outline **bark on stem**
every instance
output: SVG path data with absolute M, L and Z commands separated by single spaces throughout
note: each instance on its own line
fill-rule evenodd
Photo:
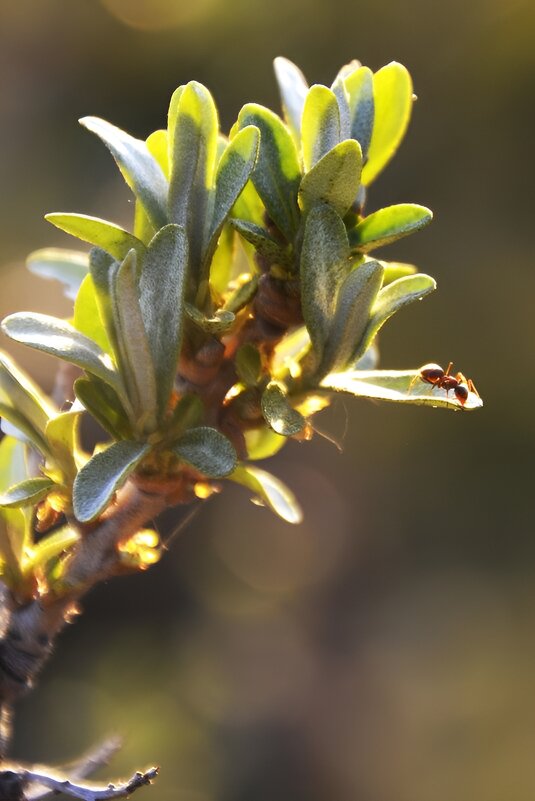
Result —
M 125 571 L 119 560 L 117 545 L 134 534 L 169 505 L 179 503 L 180 488 L 156 484 L 148 489 L 130 480 L 117 495 L 116 502 L 109 507 L 96 524 L 81 527 L 75 520 L 69 523 L 79 528 L 82 536 L 67 568 L 64 579 L 66 592 L 59 597 L 46 596 L 21 606 L 4 587 L 0 620 L 0 702 L 3 710 L 7 710 L 31 688 L 34 679 L 50 654 L 55 639 L 76 607 L 76 603 L 94 584 Z

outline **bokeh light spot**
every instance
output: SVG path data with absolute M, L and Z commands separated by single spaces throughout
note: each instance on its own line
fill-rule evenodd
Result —
M 101 0 L 102 4 L 110 14 L 127 26 L 147 31 L 156 31 L 185 26 L 205 16 L 214 4 L 215 0 L 167 0 Z

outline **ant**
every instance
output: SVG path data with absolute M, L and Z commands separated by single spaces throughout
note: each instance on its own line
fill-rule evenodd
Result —
M 457 372 L 455 376 L 451 375 L 451 370 L 454 363 L 450 361 L 445 372 L 440 365 L 432 363 L 424 365 L 413 379 L 410 388 L 418 378 L 427 383 L 445 390 L 447 395 L 451 389 L 453 390 L 455 397 L 463 407 L 466 402 L 471 391 L 479 397 L 479 395 L 472 380 L 466 378 L 462 373 Z

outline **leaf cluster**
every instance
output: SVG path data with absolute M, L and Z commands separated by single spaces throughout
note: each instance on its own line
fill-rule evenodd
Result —
M 444 388 L 421 381 L 417 369 L 398 372 L 376 370 L 376 334 L 395 312 L 435 290 L 435 281 L 409 264 L 385 261 L 369 254 L 425 227 L 433 218 L 428 208 L 408 202 L 364 213 L 368 189 L 397 151 L 409 123 L 414 98 L 411 77 L 403 66 L 394 62 L 375 72 L 355 62 L 342 67 L 331 86 L 308 85 L 301 71 L 285 58 L 274 61 L 284 117 L 256 103 L 244 105 L 227 138 L 220 130 L 217 107 L 208 89 L 195 80 L 175 90 L 170 102 L 166 126 L 141 141 L 100 118 L 84 117 L 80 123 L 107 146 L 136 202 L 131 232 L 110 221 L 77 213 L 47 214 L 50 223 L 92 247 L 90 251 L 50 249 L 32 253 L 27 264 L 33 273 L 60 281 L 75 304 L 69 321 L 33 313 L 15 313 L 4 320 L 1 327 L 10 338 L 57 357 L 79 370 L 74 386 L 76 402 L 70 411 L 62 414 L 6 356 L 0 362 L 0 414 L 6 435 L 0 455 L 3 477 L 1 554 L 5 571 L 23 583 L 38 560 L 42 572 L 65 554 L 79 534 L 68 525 L 33 545 L 31 539 L 35 508 L 56 511 L 80 525 L 98 520 L 128 477 L 180 483 L 189 490 L 184 497 L 205 497 L 223 477 L 242 485 L 287 521 L 297 523 L 302 516 L 292 492 L 253 462 L 274 454 L 289 438 L 309 439 L 313 432 L 312 415 L 327 405 L 336 392 L 400 402 L 469 409 L 482 404 L 472 390 L 464 403 Z M 80 448 L 78 429 L 81 414 L 90 414 L 108 435 L 109 442 L 89 455 Z M 24 463 L 24 469 L 12 472 L 11 463 Z

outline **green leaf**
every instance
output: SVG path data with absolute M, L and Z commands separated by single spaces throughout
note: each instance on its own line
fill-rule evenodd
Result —
M 227 293 L 229 285 L 235 276 L 236 246 L 236 235 L 234 230 L 228 223 L 224 225 L 211 261 L 209 273 L 209 285 L 216 299 L 221 300 L 223 296 Z
M 116 491 L 120 488 L 150 450 L 151 446 L 145 443 L 130 441 L 122 441 L 111 444 L 107 449 L 96 454 L 84 465 L 77 475 L 73 488 L 73 507 L 76 518 L 83 523 L 89 522 L 97 518 L 104 510 L 112 499 Z
M 4 436 L 0 443 L 0 492 L 3 492 L 13 485 L 22 482 L 28 478 L 27 454 L 28 450 L 25 444 L 12 436 Z
M 8 430 L 10 434 L 17 439 L 34 445 L 37 450 L 44 455 L 50 456 L 50 452 L 44 437 L 29 421 L 24 415 L 15 408 L 6 403 L 0 402 L 0 418 L 9 422 L 14 429 Z
M 142 268 L 139 285 L 141 313 L 154 366 L 157 388 L 159 414 L 165 412 L 175 378 L 182 339 L 183 327 L 183 300 L 187 281 L 188 247 L 184 230 L 174 224 L 161 229 L 150 243 Z
M 204 426 L 190 429 L 177 440 L 171 450 L 180 460 L 185 462 L 201 473 L 211 478 L 219 478 L 229 475 L 235 469 L 237 460 L 236 453 L 230 441 L 216 429 L 209 427 Z
M 188 429 L 198 426 L 204 415 L 205 409 L 202 401 L 199 396 L 193 393 L 190 393 L 182 396 L 174 408 L 168 421 L 166 421 L 166 440 L 169 441 L 176 439 L 181 434 Z
M 235 317 L 234 313 L 223 309 L 217 310 L 212 317 L 208 317 L 191 304 L 185 303 L 185 310 L 188 316 L 196 326 L 206 333 L 210 334 L 219 335 L 223 334 L 231 328 L 235 321 Z
M 349 365 L 353 365 L 356 359 L 355 354 L 361 352 L 360 341 L 367 327 L 371 308 L 380 290 L 383 276 L 383 268 L 379 263 L 370 261 L 361 265 L 349 273 L 341 287 L 338 295 L 335 313 L 332 322 L 328 339 L 319 371 L 319 375 L 324 375 L 329 372 L 344 369 Z
M 99 345 L 108 354 L 112 355 L 113 351 L 103 322 L 101 318 L 94 281 L 92 275 L 86 275 L 77 294 L 74 306 L 73 324 L 75 329 L 89 338 Z
M 92 278 L 95 292 L 95 300 L 101 322 L 104 327 L 115 361 L 119 362 L 120 354 L 111 297 L 111 286 L 120 264 L 102 249 L 94 247 L 90 253 L 90 274 Z M 97 320 L 94 325 L 99 328 Z M 75 308 L 75 320 L 76 318 L 76 306 Z
M 271 365 L 271 373 L 274 378 L 283 379 L 289 374 L 293 376 L 300 374 L 301 370 L 299 363 L 305 356 L 310 348 L 311 342 L 308 330 L 304 324 L 294 329 L 283 337 L 275 347 Z
M 373 75 L 374 110 L 374 122 L 368 154 L 368 160 L 363 169 L 362 181 L 365 186 L 369 185 L 383 169 L 396 151 L 406 131 L 411 115 L 413 96 L 413 90 L 411 77 L 405 67 L 398 63 L 392 62 L 381 69 Z
M 282 386 L 276 382 L 271 382 L 266 388 L 262 395 L 261 401 L 262 411 L 265 420 L 276 433 L 287 437 L 299 433 L 304 427 L 306 422 L 303 416 L 293 408 L 287 398 Z
M 200 267 L 207 220 L 211 216 L 210 201 L 210 191 L 213 185 L 215 168 L 219 125 L 216 106 L 210 92 L 202 84 L 192 81 L 183 90 L 180 94 L 176 111 L 172 118 L 173 127 L 169 129 L 171 156 L 171 174 L 169 190 L 169 221 L 184 227 L 188 235 L 191 263 Z
M 398 262 L 392 262 L 380 261 L 378 260 L 384 269 L 383 286 L 385 286 L 400 278 L 417 273 L 417 267 L 411 264 Z
M 3 575 L 4 582 L 10 586 L 14 586 L 23 579 L 23 563 L 28 545 L 31 538 L 31 532 L 29 518 L 22 509 L 2 508 L 0 512 L 0 560 L 6 563 L 9 571 L 7 576 Z
M 424 227 L 430 223 L 433 217 L 432 213 L 428 208 L 414 204 L 400 204 L 383 208 L 367 216 L 348 233 L 351 249 L 366 253 L 374 249 L 387 245 Z
M 25 566 L 26 570 L 34 570 L 38 567 L 45 567 L 51 560 L 55 559 L 74 545 L 80 538 L 80 534 L 74 529 L 69 526 L 64 526 L 53 533 L 45 537 L 32 547 L 32 551 L 27 564 Z
M 32 505 L 37 503 L 49 493 L 50 489 L 54 486 L 54 482 L 50 479 L 46 477 L 37 477 L 25 480 L 11 487 L 0 494 L 0 506 L 11 508 Z
M 116 371 L 110 357 L 95 343 L 77 331 L 67 322 L 51 316 L 35 313 L 24 312 L 11 315 L 3 320 L 2 329 L 10 338 L 73 364 L 99 377 L 115 389 L 120 396 L 125 396 L 120 376 Z
M 159 129 L 152 133 L 146 140 L 146 144 L 149 151 L 153 156 L 161 168 L 166 178 L 169 179 L 169 151 L 168 132 L 164 129 Z
M 134 222 L 133 232 L 135 236 L 147 246 L 156 232 L 156 228 L 151 222 L 143 206 L 138 199 L 135 201 Z
M 283 57 L 276 57 L 274 61 L 274 70 L 280 93 L 285 119 L 297 144 L 300 145 L 301 121 L 305 100 L 308 90 L 308 84 L 302 72 L 293 62 Z
M 13 360 L 0 350 L 0 401 L 13 407 L 27 419 L 37 431 L 43 434 L 49 418 L 57 413 L 57 408 L 51 399 L 45 395 L 33 380 L 15 364 Z
M 130 439 L 133 434 L 127 414 L 118 396 L 110 386 L 94 376 L 77 379 L 74 383 L 74 389 L 76 396 L 85 408 L 105 430 L 117 439 Z
M 95 117 L 85 117 L 80 120 L 80 124 L 98 136 L 110 150 L 127 184 L 142 204 L 153 225 L 158 229 L 167 223 L 167 206 L 168 184 L 160 166 L 149 151 L 145 142 L 137 139 L 102 119 Z
M 80 410 L 60 413 L 50 420 L 46 428 L 46 437 L 53 455 L 53 464 L 60 469 L 62 482 L 73 483 L 76 474 L 78 463 L 82 461 L 78 446 L 79 438 Z
M 322 387 L 338 392 L 343 392 L 356 396 L 410 404 L 449 408 L 456 410 L 473 410 L 481 407 L 484 403 L 476 393 L 470 392 L 464 405 L 454 397 L 454 393 L 431 385 L 421 380 L 419 369 L 408 371 L 354 371 L 342 373 L 334 373 L 325 377 L 321 383 Z
M 355 200 L 359 191 L 362 162 L 362 156 L 359 143 L 352 140 L 346 140 L 337 145 L 319 160 L 304 177 L 301 183 L 299 193 L 299 201 L 302 208 L 306 211 L 310 210 L 317 202 L 324 202 L 330 204 L 341 217 L 345 215 Z
M 230 294 L 223 307 L 223 311 L 227 311 L 236 314 L 253 300 L 258 288 L 258 276 L 254 275 Z
M 169 172 L 172 173 L 172 168 L 174 156 L 174 133 L 176 128 L 178 112 L 180 100 L 185 89 L 185 85 L 180 85 L 172 94 L 169 106 L 167 120 L 167 130 L 168 156 Z
M 303 316 L 309 333 L 316 356 L 320 360 L 330 329 L 336 306 L 336 299 L 339 287 L 349 270 L 349 251 L 346 231 L 343 222 L 336 212 L 328 205 L 318 205 L 313 208 L 307 218 L 301 256 L 301 283 Z
M 288 255 L 278 242 L 263 228 L 247 221 L 239 219 L 231 219 L 231 224 L 238 233 L 248 242 L 253 245 L 255 249 L 266 261 L 268 266 L 272 264 L 280 264 L 284 266 L 288 266 L 292 263 Z
M 236 354 L 235 361 L 236 371 L 241 382 L 248 387 L 257 385 L 262 373 L 262 365 L 260 353 L 257 347 L 251 343 L 244 343 L 238 350 Z
M 81 214 L 69 213 L 52 213 L 45 215 L 45 219 L 58 228 L 93 245 L 100 247 L 118 260 L 122 260 L 131 248 L 135 249 L 139 256 L 143 255 L 145 249 L 143 243 L 133 235 L 115 224 L 101 219 Z
M 277 434 L 270 428 L 264 425 L 260 428 L 243 431 L 248 458 L 255 461 L 271 457 L 281 450 L 288 441 L 287 437 Z
M 21 576 L 21 563 L 25 556 L 27 548 L 32 538 L 32 511 L 19 509 L 1 508 L 0 513 L 0 560 L 6 563 L 15 581 L 19 580 Z M 11 436 L 5 436 L 0 443 L 0 492 L 4 492 L 14 485 L 26 480 L 28 476 L 28 468 L 26 460 L 27 452 L 27 446 Z
M 265 225 L 265 212 L 264 205 L 252 181 L 250 179 L 246 184 L 242 192 L 237 199 L 231 213 L 232 217 L 247 221 L 259 226 Z
M 363 355 L 370 345 L 381 327 L 393 314 L 406 305 L 416 300 L 420 300 L 436 288 L 436 283 L 433 278 L 425 274 L 417 274 L 401 278 L 391 283 L 380 291 L 372 308 L 369 322 L 362 338 L 358 352 L 354 356 L 355 360 Z
M 301 509 L 293 493 L 278 479 L 266 471 L 254 466 L 240 464 L 229 477 L 233 481 L 242 485 L 253 491 L 262 503 L 266 505 L 276 514 L 288 523 L 295 524 L 301 523 L 303 518 Z
M 305 172 L 309 171 L 327 152 L 341 142 L 341 128 L 339 108 L 337 98 L 333 91 L 322 85 L 313 85 L 307 94 L 303 110 L 302 125 L 302 153 Z
M 331 89 L 336 96 L 340 118 L 340 140 L 346 140 L 351 138 L 351 121 L 349 105 L 349 97 L 342 77 L 338 75 L 331 87 Z
M 135 251 L 130 251 L 120 266 L 112 285 L 112 300 L 115 325 L 121 357 L 120 362 L 121 372 L 136 419 L 137 430 L 144 431 L 152 430 L 156 423 L 157 391 L 154 365 L 145 330 L 138 292 L 137 279 L 137 261 Z
M 301 175 L 296 147 L 291 135 L 281 119 L 268 109 L 256 104 L 248 104 L 242 108 L 238 118 L 238 123 L 240 130 L 252 124 L 260 130 L 260 145 L 257 163 L 252 176 L 253 183 L 264 204 L 271 219 L 288 240 L 292 241 L 298 228 L 300 216 L 297 201 L 297 196 Z
M 359 67 L 346 76 L 344 81 L 349 100 L 350 126 L 350 136 L 359 142 L 361 146 L 363 157 L 367 157 L 374 124 L 374 118 L 373 73 L 368 67 Z
M 47 248 L 32 252 L 28 257 L 26 263 L 27 267 L 31 273 L 45 279 L 51 279 L 56 280 L 63 284 L 65 296 L 74 300 L 80 285 L 88 270 L 88 257 L 86 253 L 72 250 L 56 248 Z
M 205 264 L 209 266 L 222 229 L 238 197 L 247 183 L 254 167 L 257 158 L 259 146 L 259 130 L 251 125 L 239 131 L 224 151 L 218 166 L 215 182 L 215 193 L 213 213 L 204 254 Z

